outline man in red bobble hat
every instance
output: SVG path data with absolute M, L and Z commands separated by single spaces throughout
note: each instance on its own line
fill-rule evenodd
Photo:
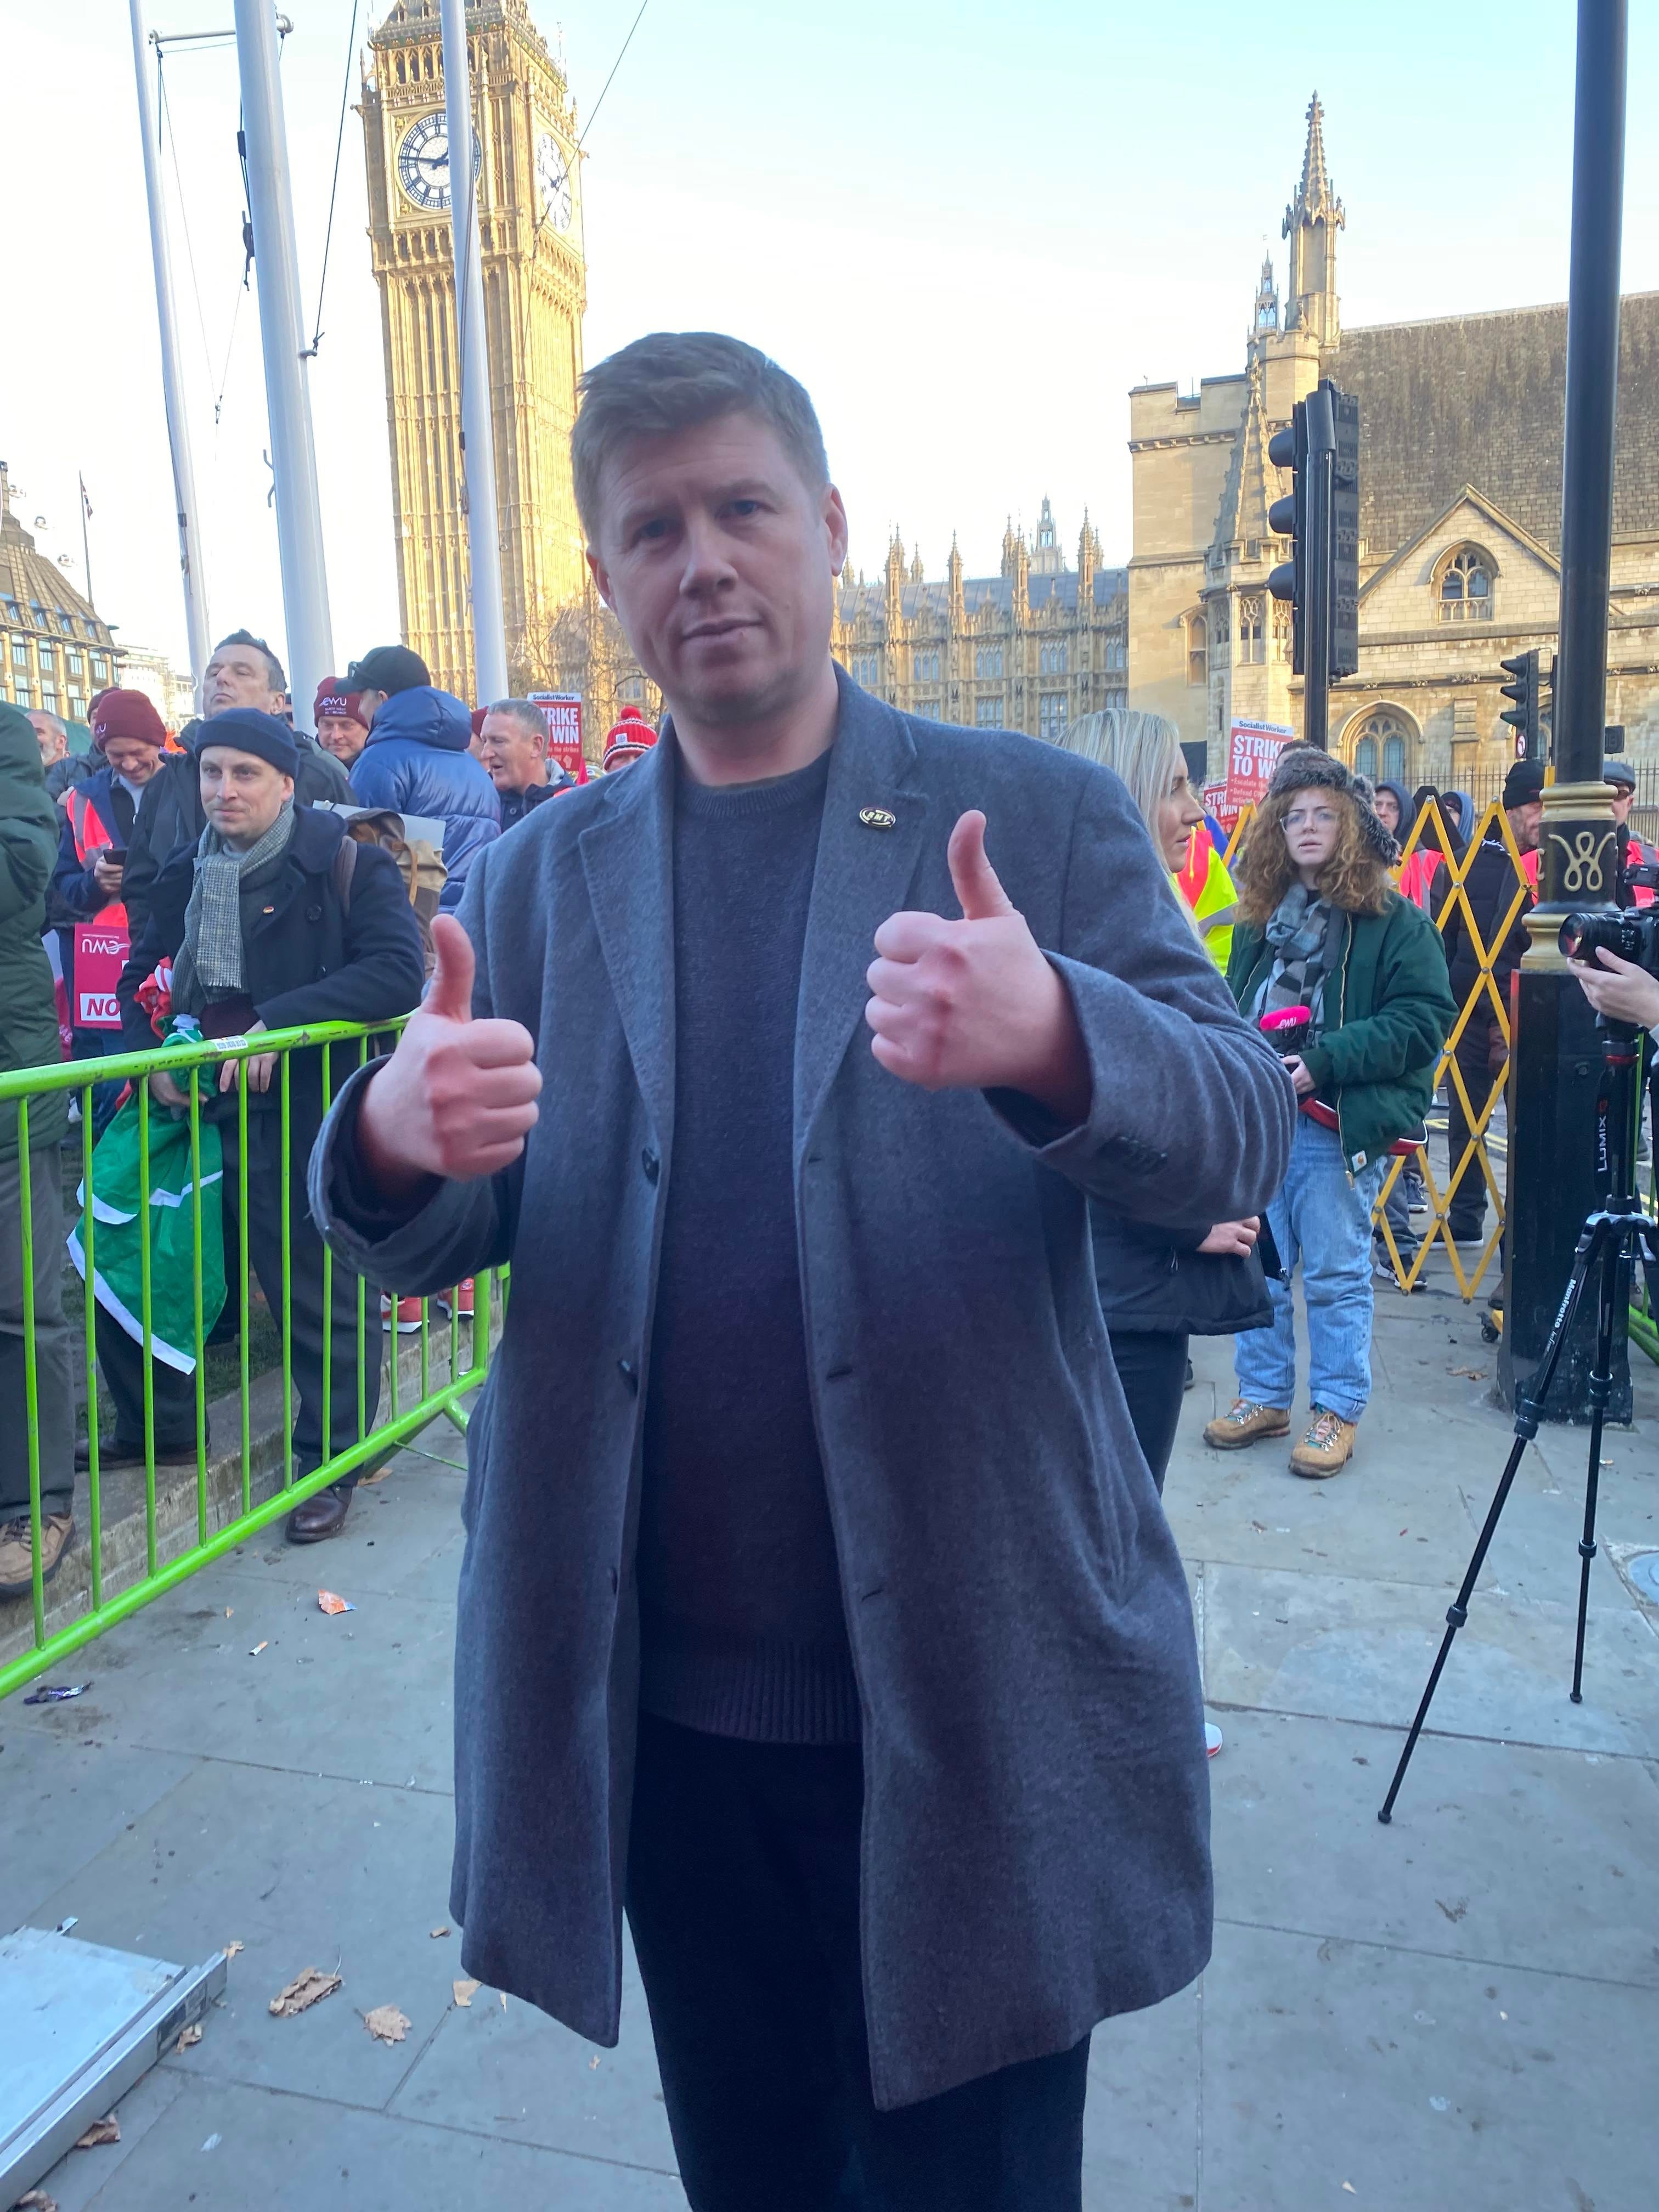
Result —
M 367 741 L 369 724 L 360 710 L 359 694 L 348 690 L 343 678 L 325 677 L 318 688 L 313 713 L 318 744 L 349 772 Z
M 608 775 L 634 764 L 656 744 L 657 732 L 635 707 L 625 706 L 621 709 L 621 719 L 607 733 L 602 763 L 602 773 Z

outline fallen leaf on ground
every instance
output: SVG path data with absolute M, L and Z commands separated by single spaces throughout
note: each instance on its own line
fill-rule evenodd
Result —
M 314 1967 L 307 1967 L 270 2002 L 268 2009 L 274 2015 L 282 2017 L 296 2016 L 341 1987 L 342 1977 L 338 1972 L 326 1972 Z
M 338 1615 L 356 1608 L 354 1604 L 329 1590 L 319 1589 L 318 1593 L 319 1609 L 327 1615 Z
M 264 1650 L 268 1648 L 269 1639 L 264 1639 L 251 1650 L 249 1656 L 258 1656 Z
M 234 1616 L 234 1608 L 230 1607 L 227 1607 L 224 1610 L 224 1616 L 227 1620 Z
M 1472 1380 L 1485 1379 L 1486 1370 L 1459 1367 L 1453 1367 L 1447 1371 L 1452 1376 Z M 1350 2186 L 1345 2183 L 1344 2187 Z
M 358 1480 L 358 1487 L 372 1486 L 384 1481 L 392 1471 L 391 1467 L 387 1465 L 378 1469 L 373 1473 L 362 1475 Z
M 120 2142 L 120 2130 L 117 2116 L 112 2112 L 104 2118 L 92 2123 L 76 2141 L 74 2148 L 83 2149 Z
M 174 2046 L 176 2053 L 181 2053 L 201 2041 L 204 2031 L 198 2024 L 191 2024 L 185 2027 L 180 2032 Z
M 476 1979 L 457 1978 L 453 1983 L 453 2001 L 458 2007 L 470 2008 L 472 1997 L 481 1984 Z
M 448 1923 L 434 1928 L 430 1931 L 430 1937 L 434 1940 L 448 1936 L 453 1932 Z
M 234 1939 L 223 1947 L 223 1954 L 228 1960 L 241 1953 L 246 1947 L 240 1939 Z
M 16 2200 L 15 2212 L 58 2212 L 58 2202 L 42 2190 L 32 2189 Z
M 375 2008 L 362 2014 L 365 2026 L 373 2037 L 384 2042 L 395 2044 L 404 2039 L 410 2025 L 409 2019 L 396 2006 L 388 2004 Z

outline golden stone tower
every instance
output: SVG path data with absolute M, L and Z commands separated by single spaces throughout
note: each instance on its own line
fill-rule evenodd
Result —
M 585 268 L 575 114 L 564 75 L 531 21 L 524 0 L 481 0 L 466 11 L 475 124 L 474 147 L 510 683 L 517 692 L 543 675 L 547 634 L 559 609 L 582 597 L 586 573 L 568 449 L 582 358 Z M 460 465 L 460 402 L 440 17 L 436 0 L 396 0 L 371 39 L 362 99 L 374 269 L 380 292 L 403 636 L 428 661 L 434 683 L 472 702 L 473 664 Z

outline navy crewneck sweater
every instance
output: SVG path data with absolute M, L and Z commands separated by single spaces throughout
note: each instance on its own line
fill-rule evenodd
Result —
M 798 1253 L 793 1172 L 793 1073 L 802 954 L 829 766 L 828 753 L 804 771 L 760 787 L 712 789 L 678 780 L 673 847 L 676 1052 L 675 1118 L 648 1380 L 637 1565 L 642 1627 L 641 1709 L 704 1732 L 759 1741 L 815 1744 L 856 1741 L 860 1726 L 831 1523 L 812 1419 Z

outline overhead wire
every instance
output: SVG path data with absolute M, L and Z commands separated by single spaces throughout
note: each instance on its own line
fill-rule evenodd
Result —
M 322 334 L 321 320 L 343 148 L 343 132 L 349 97 L 353 55 L 360 0 L 353 0 L 337 136 L 337 143 L 312 343 L 302 358 L 316 358 Z

